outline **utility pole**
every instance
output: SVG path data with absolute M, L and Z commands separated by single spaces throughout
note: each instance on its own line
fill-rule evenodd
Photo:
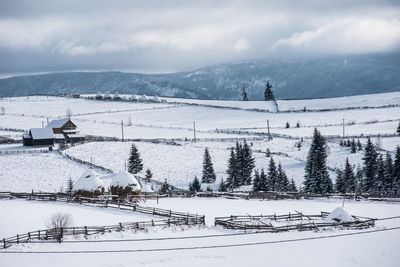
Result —
M 268 141 L 272 140 L 271 139 L 270 132 L 269 119 L 267 121 L 268 137 Z
M 121 128 L 122 138 L 122 142 L 124 142 L 124 137 L 123 124 L 123 120 L 121 120 Z
M 193 131 L 194 135 L 194 142 L 196 142 L 196 134 L 195 121 L 193 121 L 193 129 L 194 133 Z
M 42 128 L 44 128 L 44 122 L 42 120 Z

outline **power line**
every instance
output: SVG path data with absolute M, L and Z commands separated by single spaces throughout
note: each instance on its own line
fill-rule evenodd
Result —
M 286 243 L 306 241 L 313 240 L 335 238 L 339 237 L 360 235 L 372 233 L 388 231 L 395 230 L 399 230 L 400 226 L 389 228 L 383 229 L 379 229 L 367 231 L 324 236 L 292 239 L 279 240 L 273 241 L 266 241 L 246 243 L 241 243 L 221 245 L 200 246 L 188 247 L 159 248 L 149 249 L 133 249 L 111 250 L 89 250 L 53 251 L 1 251 L 0 254 L 88 254 L 111 253 L 128 253 L 151 252 L 174 251 L 206 249 L 240 247 L 271 244 Z
M 206 235 L 191 236 L 175 237 L 164 237 L 156 238 L 122 239 L 118 239 L 86 240 L 65 240 L 61 243 L 102 243 L 125 242 L 135 242 L 152 241 L 175 240 L 193 239 L 212 238 L 220 237 L 239 236 L 247 235 L 262 234 L 271 233 L 271 231 L 254 231 L 256 232 L 233 233 L 222 234 Z M 373 219 L 376 221 L 396 219 L 400 219 L 400 216 L 393 216 L 391 217 L 386 217 L 377 219 Z M 58 243 L 58 241 L 48 241 L 31 241 L 28 243 Z

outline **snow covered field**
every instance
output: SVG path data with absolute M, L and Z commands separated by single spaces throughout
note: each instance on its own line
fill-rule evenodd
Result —
M 19 266 L 24 262 L 40 262 L 41 267 L 54 266 L 55 262 L 60 266 L 81 266 L 85 265 L 100 266 L 241 266 L 256 266 L 267 261 L 268 265 L 285 266 L 303 265 L 312 266 L 385 266 L 397 266 L 400 259 L 398 251 L 400 236 L 400 230 L 323 239 L 308 240 L 237 247 L 184 250 L 183 248 L 199 246 L 212 246 L 288 240 L 303 238 L 314 238 L 349 233 L 360 232 L 360 230 L 337 230 L 318 232 L 302 232 L 270 233 L 190 239 L 134 241 L 135 239 L 169 237 L 201 236 L 227 234 L 232 232 L 212 225 L 213 217 L 234 214 L 281 214 L 296 210 L 314 214 L 322 211 L 331 211 L 343 203 L 334 200 L 324 201 L 257 201 L 214 199 L 162 199 L 157 207 L 166 207 L 176 209 L 201 212 L 206 215 L 207 221 L 206 229 L 195 227 L 187 229 L 179 227 L 166 228 L 161 231 L 157 229 L 138 233 L 130 232 L 112 233 L 101 236 L 101 240 L 114 239 L 131 241 L 94 243 L 26 244 L 12 246 L 9 251 L 33 252 L 38 251 L 96 251 L 103 250 L 107 251 L 166 248 L 182 248 L 170 251 L 136 252 L 105 252 L 93 254 L 0 254 L 0 262 L 7 266 Z M 375 217 L 379 218 L 398 215 L 400 211 L 400 205 L 382 203 L 354 202 L 350 201 L 345 204 L 345 209 L 351 214 Z M 74 215 L 81 214 L 82 220 L 94 220 L 87 215 L 93 215 L 87 210 L 92 208 L 71 207 L 69 211 Z M 383 229 L 399 225 L 399 220 L 379 221 L 374 229 Z M 88 240 L 97 240 L 100 236 L 92 236 Z M 22 205 L 44 205 L 29 202 Z M 104 213 L 102 209 L 95 208 L 95 212 Z M 115 214 L 111 214 L 107 217 L 115 218 Z

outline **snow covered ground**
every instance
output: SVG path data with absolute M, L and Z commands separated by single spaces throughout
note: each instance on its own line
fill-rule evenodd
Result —
M 303 232 L 269 233 L 190 239 L 131 241 L 137 239 L 151 239 L 163 237 L 181 237 L 228 234 L 234 232 L 213 226 L 213 217 L 234 214 L 281 214 L 296 210 L 313 214 L 322 211 L 331 211 L 342 204 L 341 201 L 257 201 L 214 199 L 161 199 L 160 204 L 153 203 L 154 206 L 176 209 L 201 212 L 206 215 L 208 225 L 204 228 L 195 227 L 191 228 L 173 227 L 161 230 L 155 229 L 148 232 L 123 232 L 92 236 L 88 240 L 104 240 L 111 239 L 126 240 L 121 242 L 93 242 L 50 244 L 25 244 L 12 246 L 8 251 L 34 252 L 39 251 L 108 251 L 129 250 L 164 249 L 181 248 L 177 250 L 145 252 L 112 252 L 72 254 L 0 254 L 0 262 L 6 266 L 19 266 L 23 263 L 30 262 L 40 262 L 41 266 L 75 266 L 160 266 L 261 266 L 267 261 L 269 265 L 284 266 L 304 265 L 311 266 L 379 266 L 397 266 L 400 259 L 398 249 L 400 237 L 399 230 L 341 237 L 255 245 L 234 247 L 183 250 L 188 247 L 205 246 L 231 245 L 238 244 L 290 240 L 302 238 L 312 238 L 358 232 L 366 230 L 337 230 L 318 232 Z M 345 202 L 345 210 L 351 214 L 375 217 L 385 217 L 398 215 L 400 211 L 400 205 L 384 203 L 356 202 Z M 400 220 L 378 221 L 375 229 L 383 229 L 399 225 Z M 81 208 L 86 212 L 71 210 L 72 214 L 81 214 L 83 220 L 90 219 L 87 215 L 91 215 L 85 208 Z M 9 222 L 7 226 L 12 229 L 14 225 Z M 32 205 L 43 205 L 40 203 Z M 100 208 L 99 212 L 104 213 Z

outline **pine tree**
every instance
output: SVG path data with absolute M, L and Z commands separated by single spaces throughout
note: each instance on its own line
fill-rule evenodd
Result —
M 290 128 L 290 126 L 289 122 L 286 122 L 286 126 L 284 127 L 289 128 Z
M 276 191 L 277 182 L 278 178 L 278 174 L 275 163 L 272 157 L 271 158 L 269 163 L 268 174 L 268 187 L 270 191 Z
M 268 82 L 270 81 L 267 81 L 266 88 L 264 93 L 264 97 L 265 101 L 275 101 L 275 97 L 272 90 L 272 85 Z
M 271 189 L 268 186 L 269 184 L 267 176 L 265 173 L 263 167 L 261 170 L 260 177 L 259 190 L 262 191 L 268 191 Z
M 165 194 L 169 192 L 170 190 L 170 186 L 166 179 L 165 180 L 160 189 L 160 193 Z
M 278 171 L 277 169 L 278 174 L 277 179 L 277 183 L 276 190 L 284 192 L 289 191 L 289 185 L 290 183 L 285 172 L 282 167 L 281 163 L 279 163 L 278 166 Z
M 244 185 L 250 185 L 252 180 L 252 174 L 253 170 L 255 167 L 255 159 L 253 158 L 251 149 L 248 145 L 246 141 L 245 140 L 243 145 L 242 152 L 242 157 L 243 161 L 242 164 L 243 172 L 243 176 L 242 180 Z
M 378 154 L 376 151 L 375 147 L 371 141 L 368 137 L 367 143 L 364 150 L 364 155 L 363 159 L 364 163 L 364 173 L 365 179 L 363 183 L 364 187 L 364 192 L 373 192 L 374 190 L 375 177 L 376 175 L 377 161 Z
M 394 182 L 394 170 L 393 161 L 391 156 L 389 152 L 387 152 L 386 157 L 384 163 L 384 176 L 383 189 L 383 193 L 385 193 L 387 194 L 392 192 L 392 190 Z
M 218 190 L 221 192 L 225 192 L 227 191 L 227 187 L 225 182 L 224 179 L 221 179 L 221 183 L 220 181 Z
M 308 155 L 306 164 L 305 169 L 304 190 L 305 192 L 318 193 L 323 194 L 332 192 L 333 188 L 332 182 L 330 178 L 327 170 L 326 161 L 327 157 L 326 146 L 326 141 L 317 129 L 315 127 L 314 131 L 312 141 Z
M 384 162 L 382 154 L 379 154 L 377 161 L 376 178 L 373 187 L 373 193 L 382 193 L 384 188 L 385 178 L 385 169 Z
M 197 177 L 196 175 L 192 183 L 189 184 L 189 190 L 194 192 L 198 192 L 201 191 L 201 185 Z
M 291 192 L 297 192 L 298 190 L 295 183 L 294 179 L 292 178 L 290 182 L 288 191 Z
M 242 89 L 242 100 L 244 101 L 248 101 L 249 100 L 247 94 L 246 89 L 244 86 Z
M 130 156 L 128 162 L 128 171 L 133 174 L 137 174 L 138 173 L 143 169 L 143 165 L 142 161 L 140 157 L 140 153 L 134 144 L 133 143 L 131 147 Z
M 400 121 L 397 129 L 397 132 L 400 136 Z
M 335 187 L 336 192 L 341 193 L 345 193 L 345 183 L 343 177 L 343 171 L 341 169 L 337 169 L 336 172 L 337 178 L 336 176 Z
M 300 128 L 300 123 L 299 120 L 296 124 L 296 128 Z
M 237 176 L 238 186 L 244 185 L 246 181 L 244 179 L 244 170 L 243 168 L 245 160 L 244 158 L 243 151 L 243 147 L 241 143 L 237 142 L 236 141 L 235 154 L 235 163 L 237 170 Z
M 228 160 L 228 166 L 227 173 L 228 175 L 226 183 L 227 187 L 227 188 L 232 189 L 239 187 L 238 174 L 238 170 L 236 160 L 236 155 L 234 149 L 235 148 L 231 148 L 231 152 L 230 157 Z
M 356 177 L 355 177 L 353 168 L 349 162 L 348 157 L 346 160 L 345 167 L 343 173 L 343 177 L 345 188 L 345 192 L 343 193 L 353 193 L 355 192 L 356 184 Z
M 400 194 L 400 146 L 397 146 L 396 149 L 395 158 L 394 156 L 393 173 L 393 181 L 392 188 L 391 192 L 394 194 Z
M 267 148 L 266 151 L 266 157 L 271 157 L 271 153 L 269 148 Z
M 255 192 L 261 191 L 260 188 L 260 176 L 258 170 L 256 170 L 254 171 L 253 186 L 252 190 Z
M 214 183 L 216 179 L 216 176 L 214 170 L 212 161 L 209 152 L 208 148 L 205 148 L 203 160 L 202 183 Z
M 363 175 L 363 171 L 361 167 L 359 166 L 357 166 L 356 176 L 355 181 L 356 179 L 356 191 L 359 195 L 360 194 L 363 192 L 364 185 L 363 184 L 364 180 Z
M 151 179 L 153 175 L 150 169 L 147 169 L 146 172 L 145 176 L 145 180 L 147 183 L 151 182 Z
M 359 139 L 357 141 L 357 148 L 359 151 L 363 150 L 362 144 L 361 143 Z
M 70 196 L 72 195 L 73 191 L 73 181 L 71 176 L 68 180 L 67 184 L 67 188 L 66 193 Z
M 357 148 L 356 143 L 354 139 L 352 139 L 350 147 L 351 149 L 351 153 L 356 153 L 357 152 Z

